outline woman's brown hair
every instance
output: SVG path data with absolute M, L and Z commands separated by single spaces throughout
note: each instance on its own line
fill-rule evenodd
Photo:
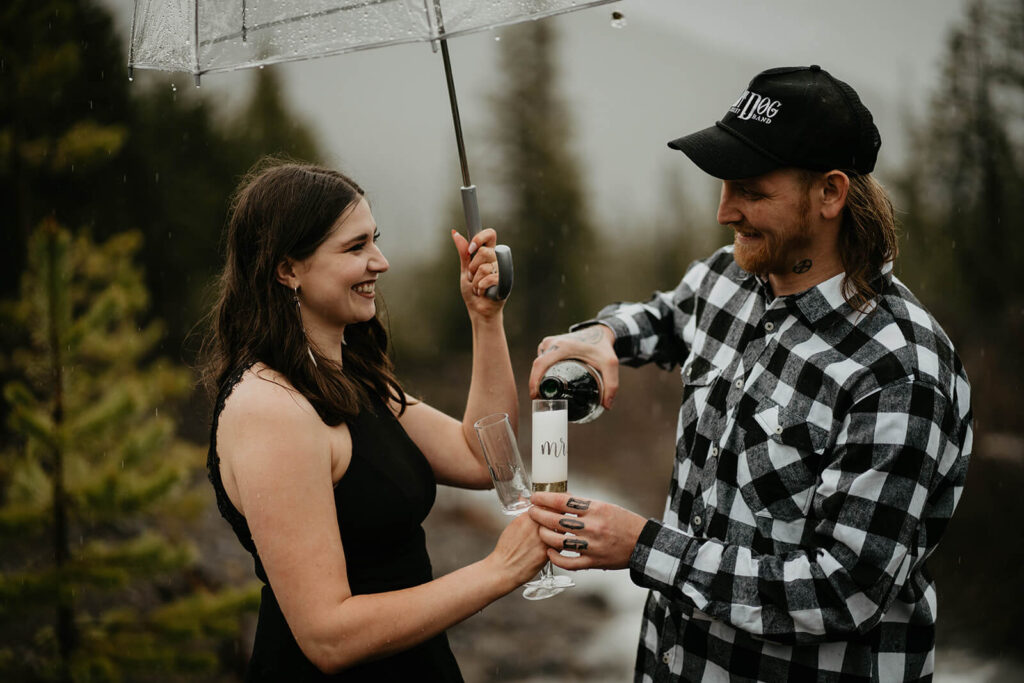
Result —
M 393 366 L 387 354 L 387 333 L 378 318 L 346 326 L 341 365 L 323 356 L 308 344 L 292 291 L 277 279 L 277 266 L 287 258 L 299 261 L 310 256 L 331 232 L 341 214 L 365 194 L 352 179 L 334 170 L 265 158 L 246 175 L 232 199 L 225 241 L 225 264 L 218 282 L 217 300 L 210 314 L 210 329 L 204 348 L 204 378 L 208 387 L 217 392 L 234 373 L 259 361 L 284 376 L 312 405 L 326 424 L 335 425 L 373 407 L 372 397 L 396 400 L 404 411 L 407 399 L 394 374 Z

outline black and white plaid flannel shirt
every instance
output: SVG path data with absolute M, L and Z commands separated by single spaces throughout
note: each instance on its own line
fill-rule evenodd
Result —
M 841 274 L 801 294 L 772 298 L 763 281 L 739 269 L 729 246 L 692 265 L 673 293 L 657 293 L 646 303 L 616 304 L 603 309 L 596 320 L 614 329 L 616 354 L 626 366 L 654 362 L 667 369 L 680 364 L 683 381 L 673 476 L 663 521 L 649 520 L 630 559 L 633 582 L 651 590 L 645 609 L 635 681 L 886 681 L 930 679 L 934 666 L 936 594 L 924 566 L 949 521 L 963 488 L 972 437 L 969 382 L 950 342 L 937 323 L 888 268 L 878 282 L 884 288 L 867 315 L 855 311 L 842 299 Z

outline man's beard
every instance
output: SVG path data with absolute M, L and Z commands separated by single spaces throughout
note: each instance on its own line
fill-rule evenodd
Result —
M 749 231 L 734 225 L 737 238 L 734 243 L 734 260 L 746 272 L 765 277 L 770 273 L 780 273 L 789 272 L 802 257 L 801 255 L 811 242 L 811 234 L 809 216 L 809 201 L 805 201 L 801 204 L 799 221 L 785 236 L 775 232 L 769 233 L 751 230 L 761 236 L 760 243 L 755 245 L 743 245 L 738 238 L 740 232 Z

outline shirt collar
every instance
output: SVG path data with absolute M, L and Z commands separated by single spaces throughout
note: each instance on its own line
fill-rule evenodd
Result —
M 836 321 L 838 317 L 846 318 L 853 310 L 843 297 L 842 284 L 846 273 L 840 273 L 806 290 L 796 294 L 774 297 L 768 280 L 752 275 L 747 276 L 755 279 L 769 306 L 777 299 L 780 303 L 775 306 L 784 306 L 804 319 L 809 326 L 815 327 Z M 876 279 L 890 281 L 892 272 L 893 262 L 884 263 Z M 878 303 L 874 299 L 868 303 L 865 315 L 873 310 Z

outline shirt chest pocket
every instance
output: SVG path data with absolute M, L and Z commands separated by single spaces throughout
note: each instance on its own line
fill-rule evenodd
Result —
M 681 413 L 682 422 L 684 426 L 695 427 L 699 419 L 711 403 L 711 393 L 723 370 L 701 358 L 697 357 L 686 364 L 681 371 L 683 386 L 683 395 Z
M 801 520 L 809 511 L 818 482 L 821 460 L 828 441 L 828 432 L 807 421 L 804 415 L 790 411 L 769 400 L 761 400 L 743 424 L 745 430 L 744 447 L 737 464 L 737 484 L 745 501 L 755 516 L 782 521 Z

